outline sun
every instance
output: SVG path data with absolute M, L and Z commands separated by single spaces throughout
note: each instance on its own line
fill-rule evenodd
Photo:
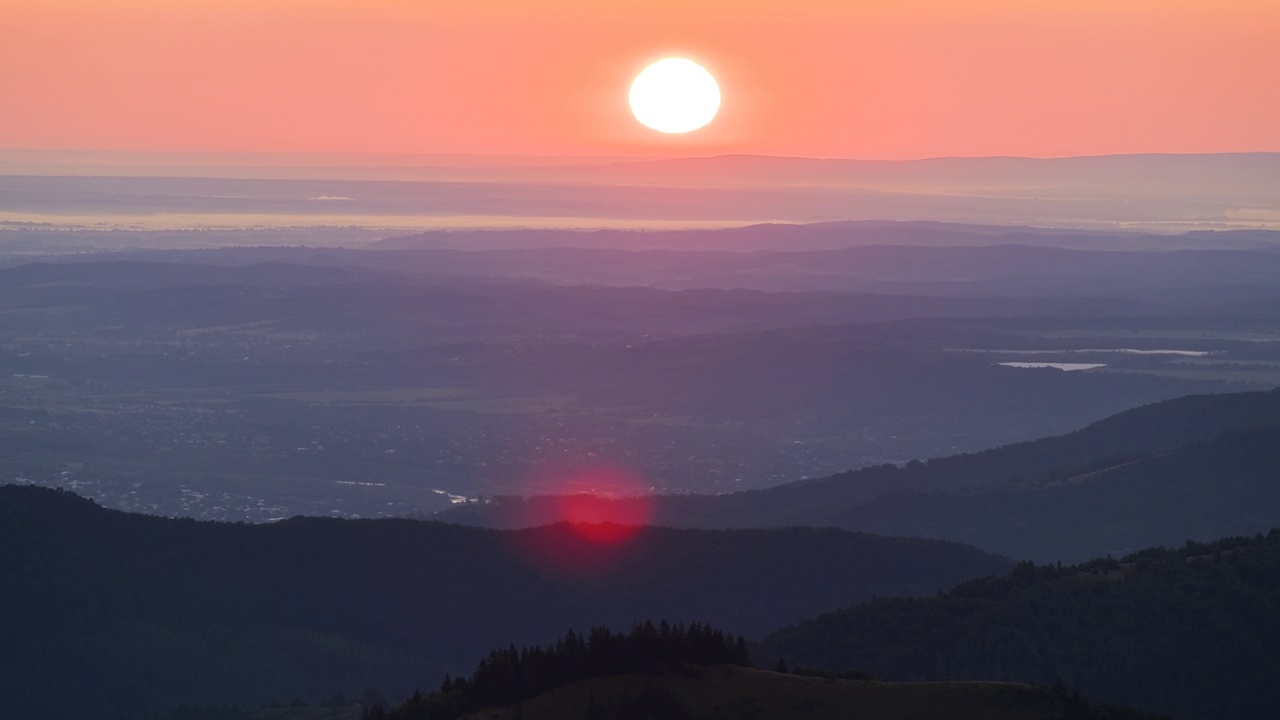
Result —
M 721 93 L 715 78 L 701 65 L 688 59 L 671 57 L 660 60 L 648 66 L 634 80 L 629 91 L 629 104 L 636 119 L 647 127 L 663 133 L 678 134 L 690 132 L 705 126 L 715 118 L 721 104 Z

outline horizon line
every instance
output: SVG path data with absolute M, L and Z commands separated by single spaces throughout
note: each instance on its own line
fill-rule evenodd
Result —
M 660 156 L 598 154 L 440 153 L 369 151 L 195 150 L 152 150 L 0 147 L 0 173 L 4 173 L 5 155 L 26 155 L 32 160 L 62 156 L 65 163 L 78 155 L 81 160 L 97 159 L 102 160 L 127 158 L 177 161 L 250 159 L 311 160 L 306 163 L 276 167 L 326 167 L 321 161 L 329 160 L 341 167 L 383 167 L 367 161 L 377 159 L 391 162 L 387 165 L 406 167 L 478 167 L 498 169 L 503 166 L 482 164 L 487 162 L 518 161 L 517 167 L 572 167 L 579 164 L 599 166 L 643 165 L 676 162 L 744 159 L 867 164 L 881 165 L 957 161 L 995 160 L 1041 162 L 1118 158 L 1213 157 L 1280 156 L 1280 150 L 1181 152 L 1125 152 L 1048 156 L 1006 154 L 984 155 L 941 155 L 887 159 L 876 159 L 836 156 L 814 156 L 737 152 Z M 339 162 L 364 158 L 365 162 Z

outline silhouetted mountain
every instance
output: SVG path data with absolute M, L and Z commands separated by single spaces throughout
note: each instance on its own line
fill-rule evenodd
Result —
M 413 521 L 347 521 L 300 518 L 263 526 L 204 523 L 108 511 L 72 494 L 28 487 L 0 486 L 0 635 L 6 639 L 0 655 L 0 717 L 109 718 L 120 712 L 207 702 L 254 703 L 271 698 L 318 697 L 375 686 L 404 695 L 428 678 L 459 671 L 490 647 L 549 641 L 569 627 L 624 625 L 649 617 L 708 622 L 756 637 L 786 622 L 879 595 L 931 594 L 965 579 L 1009 568 L 1009 561 L 961 546 L 931 541 L 880 538 L 835 530 L 695 531 L 645 529 L 624 544 L 593 544 L 566 524 L 513 533 Z
M 855 668 L 889 679 L 974 679 L 1050 683 L 1057 679 L 1091 697 L 1206 720 L 1260 720 L 1280 714 L 1280 690 L 1274 682 L 1280 667 L 1280 530 L 1265 536 L 1229 539 L 1203 545 L 1191 543 L 1176 550 L 1152 549 L 1119 559 L 1098 560 L 1070 567 L 1023 564 L 1004 577 L 975 580 L 931 599 L 884 599 L 827 614 L 769 635 L 760 646 L 761 657 L 785 657 L 788 661 L 834 669 Z

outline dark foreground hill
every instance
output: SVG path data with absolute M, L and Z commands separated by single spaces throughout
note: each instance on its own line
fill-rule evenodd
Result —
M 644 529 L 626 542 L 611 545 L 588 542 L 567 524 L 513 533 L 425 522 L 294 519 L 271 525 L 235 525 L 166 519 L 109 511 L 68 493 L 10 485 L 0 488 L 0 684 L 0 717 L 91 718 L 188 702 L 256 703 L 271 698 L 315 698 L 377 686 L 393 695 L 462 668 L 490 647 L 549 640 L 570 627 L 625 625 L 648 617 L 707 622 L 751 637 L 822 611 L 880 596 L 933 594 L 965 579 L 1005 570 L 1011 563 L 968 547 L 931 541 L 881 538 L 835 530 L 704 531 Z
M 921 680 L 975 679 L 1051 683 L 1057 679 L 1091 697 L 1206 720 L 1260 720 L 1280 715 L 1280 568 L 1280 530 L 1269 535 L 1225 540 L 1206 545 L 1190 544 L 1176 550 L 1152 549 L 1118 560 L 1100 560 L 1073 567 L 1021 565 L 1007 576 L 972 581 L 934 599 L 883 599 L 825 615 L 771 634 L 762 642 L 761 657 L 786 657 L 790 662 L 836 669 L 857 668 L 883 678 Z
M 852 717 L 868 720 L 924 720 L 935 718 L 962 720 L 1142 720 L 1157 717 L 1143 712 L 1099 705 L 1040 687 L 992 682 L 893 683 L 798 676 L 730 666 L 716 666 L 655 675 L 632 675 L 588 680 L 550 692 L 515 707 L 480 712 L 466 717 L 476 720 L 624 720 L 632 718 L 662 718 L 666 720 L 845 720 Z
M 698 720 L 865 718 L 873 720 L 922 720 L 943 717 L 965 720 L 1154 720 L 1155 716 L 1141 711 L 1098 705 L 1056 683 L 1052 689 L 1020 684 L 984 682 L 886 683 L 856 673 L 836 674 L 805 670 L 790 675 L 785 666 L 772 673 L 751 669 L 745 640 L 706 625 L 636 624 L 629 633 L 616 633 L 600 626 L 580 635 L 571 631 L 553 645 L 495 650 L 468 676 L 445 677 L 437 691 L 415 693 L 410 699 L 389 707 L 372 693 L 353 706 L 339 696 L 317 708 L 305 708 L 300 700 L 278 709 L 244 710 L 232 707 L 186 708 L 149 717 L 145 720 L 491 720 L 534 718 L 553 720 Z
M 920 718 L 933 717 L 1002 719 L 1033 718 L 1142 718 L 1144 713 L 1095 706 L 1057 684 L 1054 690 L 992 683 L 892 684 L 870 681 L 865 675 L 849 676 L 795 677 L 781 667 L 772 674 L 751 669 L 745 641 L 709 627 L 644 623 L 623 634 L 595 627 L 588 636 L 568 635 L 551 647 L 493 651 L 467 679 L 445 680 L 440 690 L 425 696 L 420 694 L 386 713 L 387 720 L 452 720 L 458 717 L 489 720 L 535 718 L 551 720 L 669 720 L 765 718 Z M 369 717 L 382 717 L 376 710 Z
M 763 490 L 716 496 L 661 497 L 657 500 L 653 523 L 677 527 L 778 527 L 798 525 L 841 528 L 898 536 L 917 536 L 958 541 L 1017 558 L 1077 561 L 1110 553 L 1119 555 L 1149 546 L 1256 532 L 1280 523 L 1280 391 L 1184 397 L 1127 411 L 1066 435 L 900 466 L 884 465 Z M 441 515 L 446 519 L 477 524 L 540 523 L 553 519 L 556 504 L 549 498 L 520 499 L 502 498 L 485 505 L 471 505 Z

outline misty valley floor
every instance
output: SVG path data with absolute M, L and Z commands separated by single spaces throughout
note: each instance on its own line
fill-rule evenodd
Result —
M 1116 236 L 1079 231 L 884 223 L 582 236 L 597 247 L 556 247 L 557 231 L 404 236 L 342 247 L 147 248 L 162 237 L 86 254 L 11 252 L 0 260 L 0 524 L 0 627 L 12 651 L 0 654 L 0 715 L 82 719 L 85 708 L 171 720 L 369 720 L 376 706 L 396 718 L 620 716 L 638 702 L 665 717 L 825 717 L 858 705 L 880 717 L 1145 718 L 1147 710 L 1209 720 L 1271 717 L 1276 536 L 1280 520 L 1280 286 L 1280 239 L 1267 232 L 1125 236 L 1127 250 L 1099 251 Z M 481 678 L 483 653 L 646 621 L 708 624 L 748 637 L 758 667 L 807 665 L 810 675 L 667 665 L 563 683 L 515 703 L 457 705 L 428 692 L 442 677 Z M 702 249 L 619 250 L 627 237 Z

